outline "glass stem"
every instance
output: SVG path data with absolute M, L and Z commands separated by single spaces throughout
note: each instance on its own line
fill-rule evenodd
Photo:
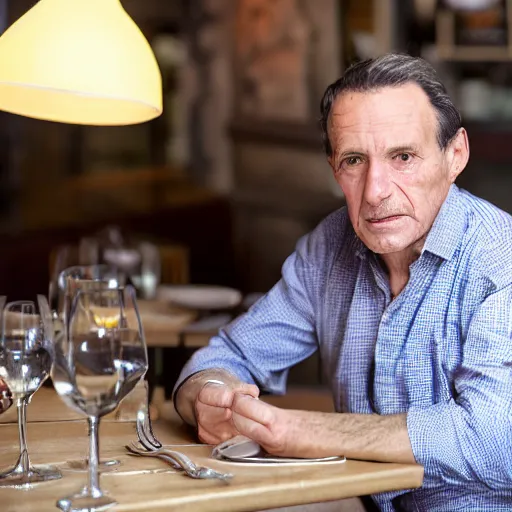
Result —
M 89 478 L 89 491 L 92 496 L 97 497 L 102 495 L 99 485 L 99 473 L 98 469 L 99 457 L 99 417 L 95 416 L 89 416 L 88 420 L 89 434 L 89 440 L 90 444 L 89 449 L 89 458 L 88 462 Z
M 26 437 L 26 418 L 27 398 L 22 398 L 18 400 L 17 408 L 18 416 L 19 444 L 20 444 L 20 457 L 18 463 L 18 468 L 25 476 L 28 472 L 30 467 L 30 462 L 28 452 Z

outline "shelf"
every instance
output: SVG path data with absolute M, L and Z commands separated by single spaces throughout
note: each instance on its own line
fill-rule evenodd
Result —
M 443 46 L 439 45 L 437 48 L 437 55 L 439 59 L 446 61 L 469 62 L 512 62 L 512 54 L 511 49 L 507 46 L 459 46 Z
M 491 45 L 457 45 L 455 41 L 455 19 L 454 12 L 446 9 L 442 9 L 437 12 L 436 19 L 436 50 L 438 58 L 445 61 L 462 62 L 507 62 L 512 61 L 512 39 L 509 32 L 508 45 L 493 46 Z M 508 25 L 512 27 L 512 0 L 507 0 L 507 17 Z

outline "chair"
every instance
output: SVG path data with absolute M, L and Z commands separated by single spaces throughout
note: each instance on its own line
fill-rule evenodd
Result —
M 188 284 L 190 272 L 189 267 L 189 251 L 187 247 L 182 245 L 168 244 L 158 246 L 161 262 L 161 284 Z

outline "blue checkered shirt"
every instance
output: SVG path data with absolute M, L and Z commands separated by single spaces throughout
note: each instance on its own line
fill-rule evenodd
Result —
M 246 314 L 238 318 L 211 340 L 209 346 L 197 352 L 182 371 L 180 382 L 194 372 L 213 367 L 222 367 L 272 393 L 284 393 L 289 368 L 319 350 L 338 412 L 391 414 L 407 412 L 407 427 L 415 459 L 426 468 L 424 483 L 418 490 L 380 494 L 373 497 L 383 511 L 512 511 L 512 218 L 501 210 L 453 185 L 429 233 L 420 257 L 411 265 L 409 282 L 397 298 L 392 300 L 387 276 L 375 255 L 365 247 L 354 233 L 345 208 L 333 213 L 297 243 L 296 251 L 285 261 L 281 280 Z

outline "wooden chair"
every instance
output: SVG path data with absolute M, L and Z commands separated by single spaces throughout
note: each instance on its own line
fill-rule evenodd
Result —
M 168 244 L 163 245 L 158 245 L 161 263 L 161 284 L 175 284 L 180 285 L 189 283 L 190 270 L 189 265 L 189 250 L 185 245 Z

